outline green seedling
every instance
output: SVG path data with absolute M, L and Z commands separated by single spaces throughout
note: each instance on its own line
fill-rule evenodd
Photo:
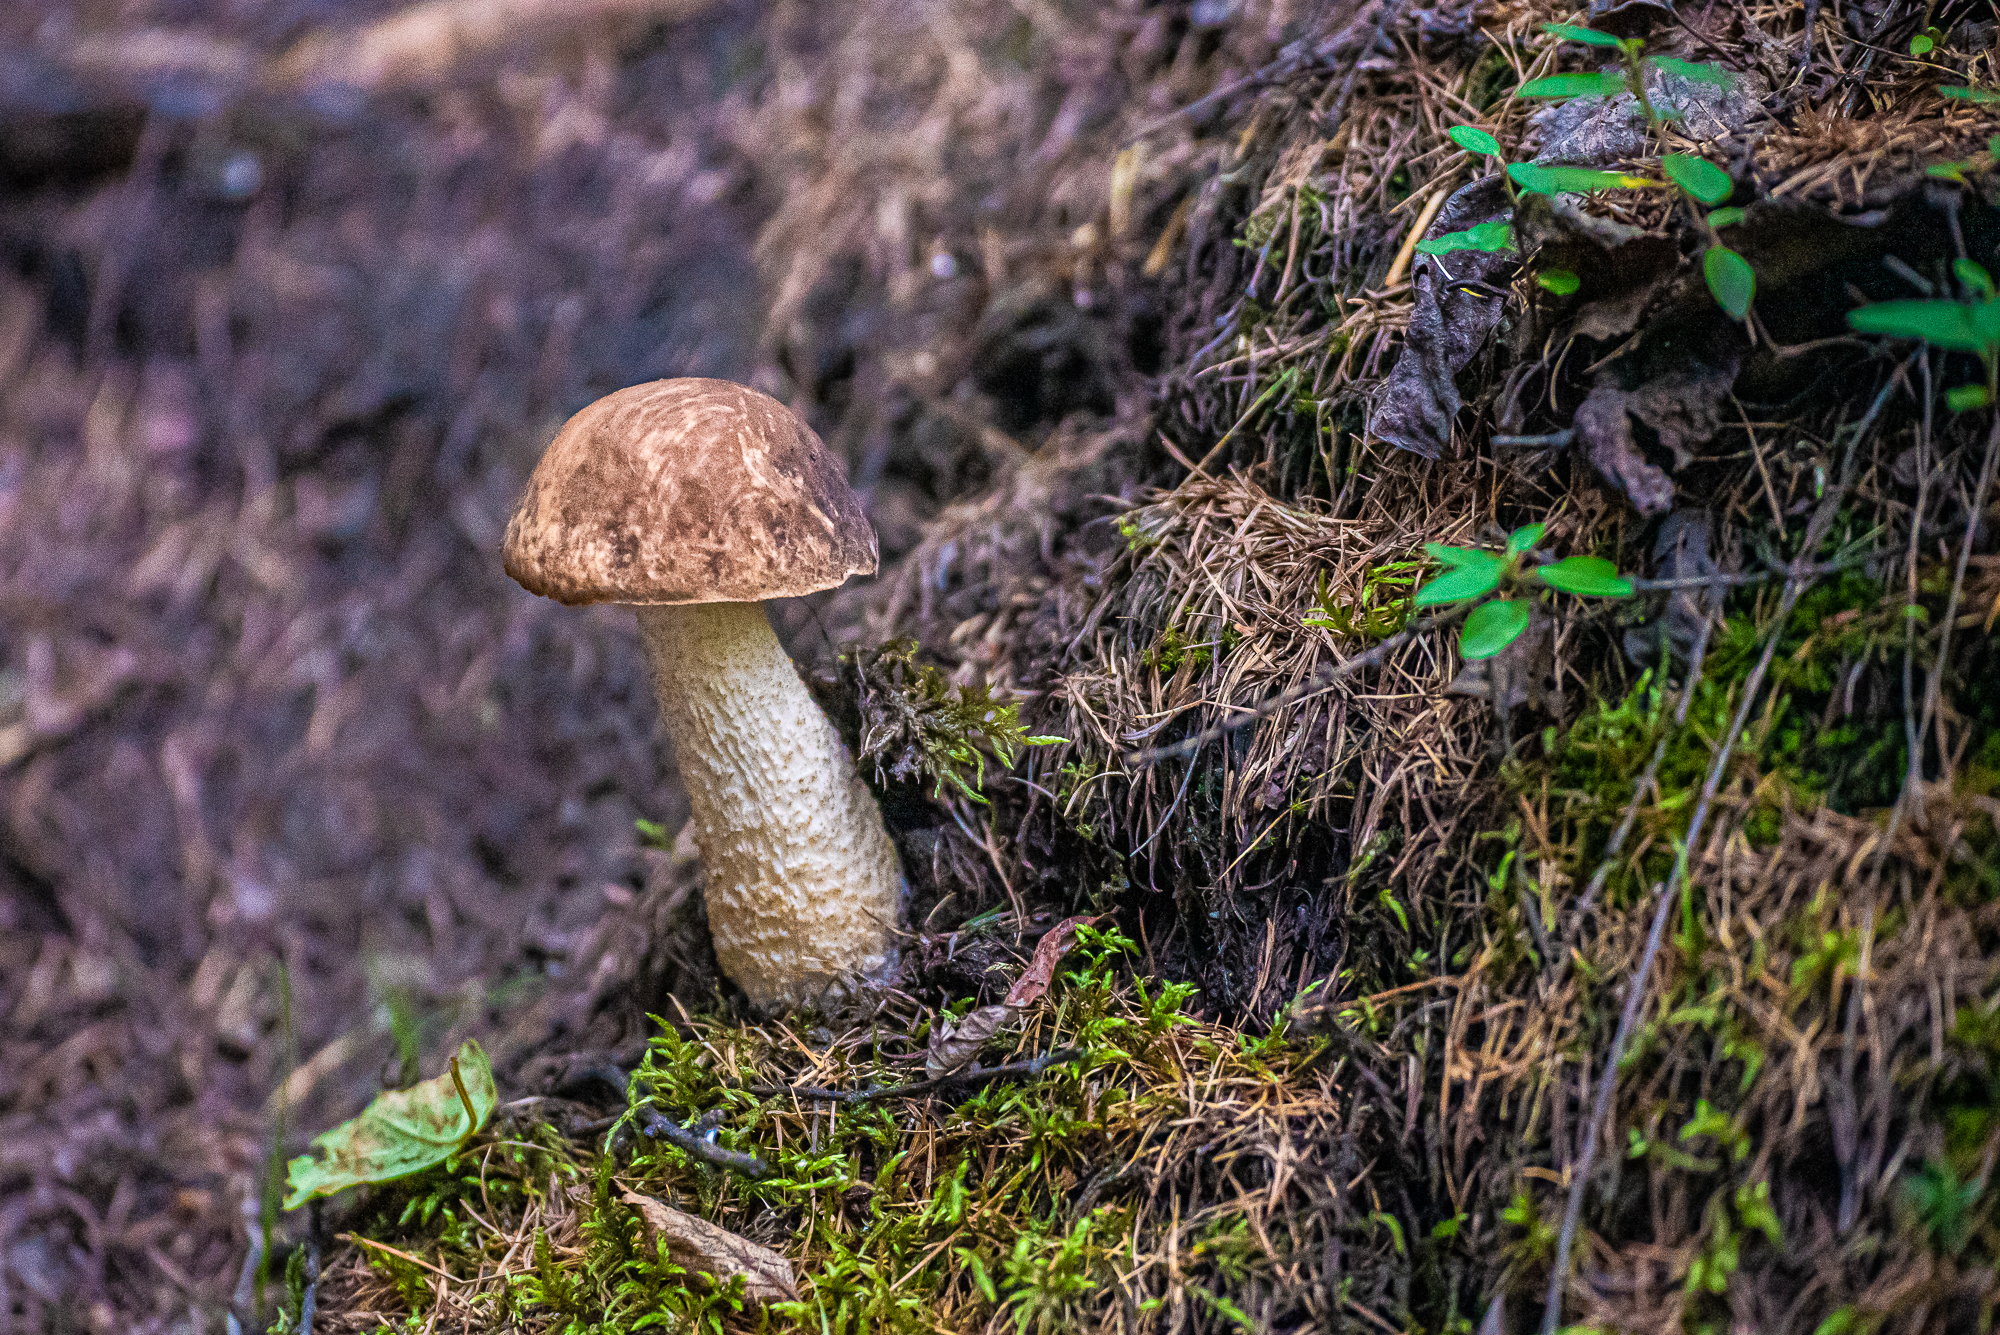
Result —
M 1901 300 L 1876 303 L 1847 312 L 1847 324 L 1858 332 L 1918 339 L 1941 349 L 1974 353 L 1980 357 L 1985 367 L 1985 384 L 1960 385 L 1947 391 L 1946 402 L 1953 411 L 1975 410 L 2000 402 L 2000 300 L 1989 272 L 1976 262 L 1962 258 L 1954 262 L 1954 272 L 1966 294 L 1964 301 L 1945 298 Z
M 1468 661 L 1492 657 L 1511 645 L 1530 624 L 1532 599 L 1535 593 L 1553 591 L 1579 596 L 1622 598 L 1632 596 L 1633 588 L 1609 560 L 1580 554 L 1551 564 L 1529 567 L 1524 564 L 1545 532 L 1545 524 L 1530 524 L 1515 530 L 1500 553 L 1433 543 L 1425 544 L 1425 552 L 1448 569 L 1418 590 L 1413 603 L 1419 609 L 1482 599 L 1467 618 L 1460 637 L 1460 652 Z M 1488 599 L 1496 591 L 1505 595 L 1526 592 L 1528 597 L 1504 596 Z
M 1500 160 L 1507 191 L 1552 194 L 1666 187 L 1670 183 L 1686 196 L 1711 236 L 1703 261 L 1704 278 L 1715 301 L 1733 321 L 1746 319 L 1755 294 L 1755 273 L 1743 256 L 1720 242 L 1718 230 L 1744 221 L 1742 208 L 1721 208 L 1734 191 L 1734 180 L 1720 167 L 1692 154 L 1665 154 L 1659 162 L 1666 181 L 1623 172 L 1525 162 L 1506 163 L 1500 144 L 1487 130 L 1459 124 L 1446 131 L 1454 144 L 1468 152 Z M 1734 77 L 1718 66 L 1644 54 L 1643 38 L 1623 38 L 1578 25 L 1550 23 L 1542 28 L 1560 39 L 1618 52 L 1623 68 L 1609 71 L 1555 74 L 1526 82 L 1517 91 L 1519 96 L 1537 98 L 1634 95 L 1656 139 L 1675 113 L 1655 108 L 1645 87 L 1648 70 L 1663 70 L 1694 81 L 1728 88 Z M 1494 254 L 1515 248 L 1511 215 L 1420 242 L 1417 251 L 1437 256 L 1470 249 Z M 1579 290 L 1582 280 L 1568 270 L 1548 270 L 1536 276 L 1539 285 L 1556 296 L 1567 296 Z

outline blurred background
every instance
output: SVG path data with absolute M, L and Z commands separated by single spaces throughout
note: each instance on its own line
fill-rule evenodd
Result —
M 1143 378 L 1188 331 L 1164 326 L 1150 290 L 1179 227 L 1178 185 L 1206 168 L 1197 115 L 1154 132 L 1144 158 L 1117 158 L 1123 138 L 1264 63 L 1300 21 L 1286 4 L 763 5 L 692 0 L 439 0 L 413 6 L 309 0 L 16 0 L 0 10 L 0 1151 L 0 1327 L 106 1330 L 221 1330 L 279 1158 L 469 1033 L 495 1041 L 532 1012 L 537 1045 L 562 1044 L 563 1001 L 602 965 L 600 922 L 633 903 L 662 854 L 642 848 L 636 819 L 675 831 L 683 818 L 627 613 L 566 609 L 525 595 L 501 573 L 497 544 L 527 472 L 561 419 L 604 391 L 666 374 L 748 380 L 796 405 L 846 457 L 893 565 L 944 507 L 981 491 L 1000 456 L 1037 451 L 1072 425 L 1136 419 Z M 819 658 L 862 624 L 856 598 L 779 615 L 796 653 Z

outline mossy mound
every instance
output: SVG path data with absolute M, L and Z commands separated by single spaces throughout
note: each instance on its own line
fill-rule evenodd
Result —
M 909 175 L 843 147 L 771 234 L 777 358 L 851 433 L 862 480 L 929 490 L 881 583 L 828 609 L 867 646 L 907 637 L 900 678 L 866 648 L 828 676 L 845 681 L 918 899 L 903 991 L 865 1019 L 758 1030 L 690 994 L 629 1088 L 781 1165 L 754 1188 L 676 1158 L 537 1142 L 508 1216 L 376 1235 L 437 1269 L 400 1275 L 411 1311 L 558 1328 L 636 1328 L 642 1311 L 734 1329 L 759 1322 L 639 1252 L 611 1184 L 664 1194 L 796 1262 L 804 1296 L 764 1315 L 800 1328 L 1205 1330 L 1987 1330 L 1995 1319 L 2000 1139 L 2000 708 L 1991 631 L 2000 597 L 1995 410 L 1978 405 L 1979 354 L 1855 336 L 1845 313 L 1869 301 L 1981 299 L 1961 260 L 1996 264 L 1992 102 L 1938 87 L 1992 88 L 1994 30 L 1966 6 L 1718 7 L 1681 23 L 1651 5 L 1598 6 L 1602 28 L 1644 41 L 1673 120 L 1651 126 L 1610 90 L 1533 117 L 1522 85 L 1560 70 L 1593 77 L 1604 45 L 1543 29 L 1572 16 L 1538 4 L 1423 10 L 1368 4 L 1326 21 L 1248 7 L 1219 28 L 1132 13 L 985 18 L 951 31 L 964 60 L 892 69 L 860 21 L 807 82 L 856 134 L 874 122 L 841 86 L 929 108 L 889 137 L 906 148 L 976 123 L 982 135 Z M 767 1088 L 878 1082 L 945 1016 L 993 999 L 1035 926 L 1073 912 L 1116 925 L 1010 1038 L 1018 1060 L 1074 1046 L 1075 1059 L 952 1098 L 815 1105 Z M 1452 610 L 1421 606 L 1437 543 L 1496 551 L 1528 525 L 1519 592 L 1540 560 L 1594 555 L 1631 578 L 1631 597 L 1537 594 L 1506 649 L 1468 661 Z M 1121 99 L 1072 85 L 1032 150 L 999 124 L 1059 36 Z M 982 791 L 938 780 L 938 757 L 983 745 L 973 719 L 1013 703 L 1026 732 L 1065 739 L 989 765 Z M 1521 164 L 1638 181 L 1586 196 L 1513 192 L 1449 130 L 1473 124 Z M 892 316 L 867 339 L 810 312 L 833 272 Z M 1515 250 L 1420 249 L 1506 212 Z M 1708 161 L 1728 192 L 1653 185 L 1668 153 Z M 369 1249 L 341 1272 L 384 1304 L 398 1264 Z M 1755 301 L 1713 275 L 1722 248 L 1756 275 Z M 1263 33 L 1262 64 L 1222 76 Z M 811 252 L 806 217 L 840 244 Z M 983 287 L 953 286 L 976 255 Z

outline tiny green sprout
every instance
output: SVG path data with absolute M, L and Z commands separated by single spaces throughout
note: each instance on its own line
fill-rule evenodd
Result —
M 1549 269 L 1537 275 L 1536 280 L 1539 286 L 1557 296 L 1567 296 L 1577 291 L 1581 285 L 1581 280 L 1575 273 L 1564 269 Z
M 1918 58 L 1928 55 L 1943 41 L 1943 33 L 1933 25 L 1912 36 L 1909 43 L 1908 50 L 1911 57 Z
M 1740 224 L 1746 216 L 1746 210 L 1740 207 L 1725 207 L 1713 211 L 1707 215 L 1706 222 L 1713 229 L 1720 229 Z
M 1627 49 L 1628 41 L 1611 34 L 1577 25 L 1561 23 L 1543 23 L 1542 30 L 1562 39 L 1589 45 L 1621 50 Z M 1635 50 L 1643 47 L 1643 39 L 1630 39 L 1629 46 Z
M 1514 530 L 1501 553 L 1428 542 L 1423 550 L 1447 569 L 1419 589 L 1413 602 L 1417 609 L 1483 599 L 1468 616 L 1460 634 L 1460 653 L 1467 661 L 1489 658 L 1503 651 L 1524 633 L 1532 618 L 1532 598 L 1537 591 L 1557 591 L 1581 596 L 1630 597 L 1634 589 L 1604 558 L 1580 555 L 1524 571 L 1523 566 L 1545 535 L 1546 525 L 1535 523 Z M 1487 598 L 1496 592 L 1525 594 L 1529 596 Z

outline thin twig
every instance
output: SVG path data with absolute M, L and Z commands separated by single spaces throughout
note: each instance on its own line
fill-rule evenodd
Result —
M 652 1108 L 642 1107 L 637 1112 L 642 1131 L 649 1137 L 664 1140 L 693 1157 L 716 1167 L 736 1172 L 751 1178 L 761 1178 L 769 1174 L 768 1164 L 756 1156 L 727 1149 L 711 1141 L 705 1136 L 678 1124 Z
M 1028 1061 L 985 1067 L 974 1067 L 902 1084 L 844 1090 L 808 1085 L 747 1085 L 739 1087 L 746 1092 L 762 1097 L 791 1095 L 811 1101 L 845 1103 L 914 1096 L 931 1092 L 939 1088 L 989 1082 L 998 1079 L 1037 1077 L 1051 1066 L 1074 1060 L 1084 1054 L 1077 1048 L 1058 1048 Z

